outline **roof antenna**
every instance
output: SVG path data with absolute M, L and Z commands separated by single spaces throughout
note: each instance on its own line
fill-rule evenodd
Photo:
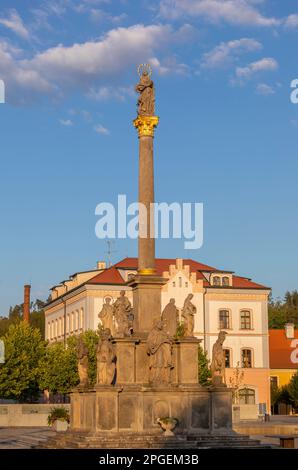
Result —
M 111 262 L 112 254 L 118 252 L 115 250 L 113 250 L 113 244 L 116 242 L 113 240 L 106 240 L 107 246 L 107 251 L 105 253 L 107 254 L 108 262 L 108 268 L 110 268 L 112 264 Z

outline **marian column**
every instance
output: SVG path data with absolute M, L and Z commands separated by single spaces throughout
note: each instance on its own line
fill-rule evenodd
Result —
M 140 205 L 139 216 L 138 261 L 138 274 L 129 284 L 133 289 L 134 319 L 134 331 L 138 333 L 143 332 L 148 333 L 160 318 L 161 310 L 161 286 L 166 283 L 166 279 L 156 275 L 155 266 L 154 210 L 153 208 L 154 198 L 154 177 L 153 148 L 154 130 L 158 124 L 159 118 L 155 114 L 155 103 L 154 84 L 151 78 L 151 70 L 150 65 L 146 64 L 140 66 L 138 70 L 141 79 L 134 89 L 140 94 L 138 101 L 138 116 L 134 121 L 134 125 L 138 131 L 139 143 L 139 201 Z

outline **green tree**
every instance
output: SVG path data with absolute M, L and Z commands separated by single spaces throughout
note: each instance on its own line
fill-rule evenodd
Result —
M 199 344 L 198 350 L 198 354 L 199 374 L 199 383 L 204 386 L 209 385 L 211 377 L 211 373 L 209 365 L 209 360 L 207 356 L 207 351 L 203 351 L 202 347 Z
M 65 394 L 70 392 L 72 388 L 76 386 L 79 381 L 76 355 L 74 350 L 70 348 L 65 348 L 63 343 L 58 342 L 47 346 L 45 354 L 41 359 L 39 363 L 39 386 L 41 390 L 47 390 L 54 394 L 58 393 Z
M 295 408 L 298 408 L 298 370 L 292 377 L 290 382 L 288 386 L 288 391 L 290 398 L 291 399 L 293 403 Z
M 268 304 L 268 316 L 269 328 L 278 329 L 282 329 L 287 322 L 293 322 L 297 328 L 298 326 L 298 291 L 296 290 L 291 292 L 287 291 L 282 301 L 279 297 L 275 300 L 270 296 Z
M 39 392 L 38 381 L 39 371 L 38 366 L 41 359 L 45 353 L 45 348 L 46 344 L 42 338 L 39 330 L 31 327 L 22 321 L 15 324 L 11 324 L 7 332 L 2 338 L 5 344 L 5 358 L 6 362 L 0 366 L 0 395 L 2 398 L 15 399 L 22 401 L 26 401 L 36 398 Z
M 59 393 L 66 394 L 70 392 L 72 388 L 76 386 L 79 382 L 77 362 L 77 355 L 76 350 L 80 337 L 88 348 L 89 369 L 88 373 L 91 386 L 96 383 L 96 349 L 99 339 L 97 332 L 88 329 L 87 331 L 78 336 L 73 336 L 68 338 L 66 347 L 61 343 L 49 344 L 46 350 L 45 356 L 41 360 L 39 366 L 40 369 L 39 384 L 41 390 L 48 390 L 52 393 Z

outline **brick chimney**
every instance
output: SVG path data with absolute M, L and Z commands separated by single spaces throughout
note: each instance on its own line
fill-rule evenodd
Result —
M 31 286 L 29 285 L 25 285 L 24 288 L 24 297 L 23 316 L 23 320 L 27 323 L 29 324 L 30 322 L 30 292 Z

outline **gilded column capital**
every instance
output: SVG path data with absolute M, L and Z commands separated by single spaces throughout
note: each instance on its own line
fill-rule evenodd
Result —
M 159 117 L 157 116 L 145 116 L 139 115 L 133 122 L 135 127 L 138 131 L 139 138 L 140 137 L 145 136 L 149 136 L 154 137 L 154 130 L 157 126 L 159 121 Z

